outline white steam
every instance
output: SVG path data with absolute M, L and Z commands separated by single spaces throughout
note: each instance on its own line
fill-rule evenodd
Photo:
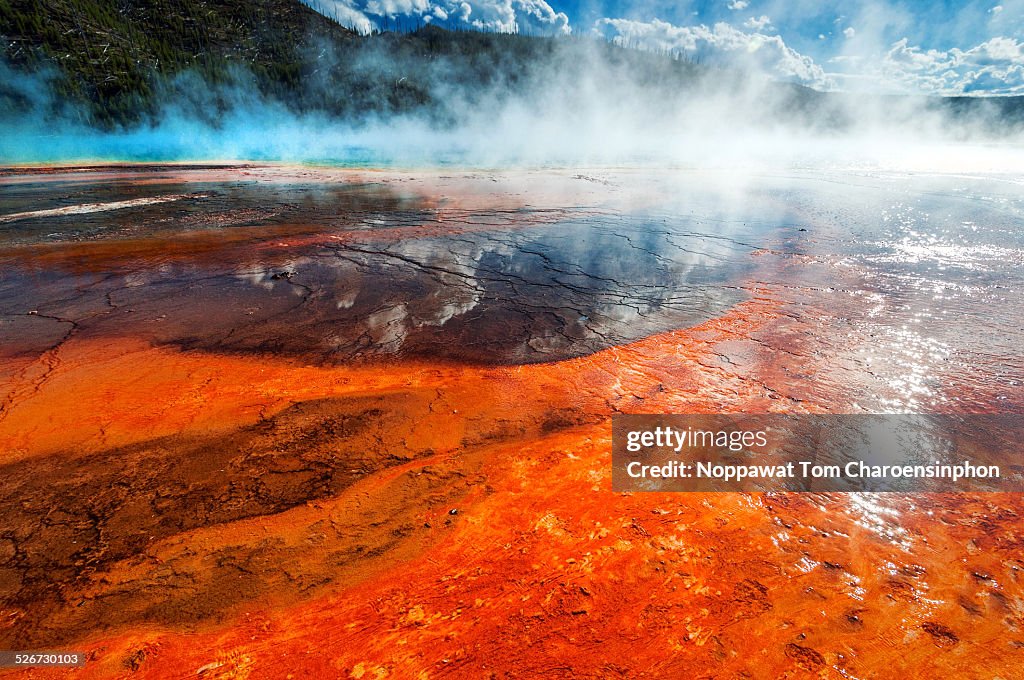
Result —
M 731 70 L 694 67 L 664 56 L 611 47 L 599 40 L 572 38 L 544 42 L 531 60 L 507 63 L 496 71 L 504 75 L 485 85 L 470 77 L 463 61 L 436 57 L 414 74 L 408 62 L 395 62 L 385 50 L 366 50 L 352 68 L 368 78 L 385 74 L 398 87 L 415 80 L 437 105 L 393 115 L 366 110 L 343 119 L 320 113 L 300 114 L 241 85 L 217 92 L 218 107 L 210 111 L 211 91 L 199 80 L 178 85 L 193 95 L 169 97 L 161 115 L 148 124 L 116 132 L 99 132 L 85 125 L 75 111 L 67 111 L 55 122 L 43 113 L 52 105 L 48 81 L 4 71 L 0 75 L 30 106 L 18 117 L 0 120 L 0 163 L 17 163 L 98 160 L 254 160 L 371 165 L 435 166 L 592 165 L 617 166 L 656 164 L 687 167 L 741 167 L 750 171 L 835 164 L 928 171 L 952 171 L 970 165 L 973 171 L 1007 172 L 1022 169 L 1022 117 L 1012 121 L 997 103 L 975 102 L 967 112 L 956 112 L 934 99 L 919 97 L 872 97 L 822 93 Z M 657 28 L 672 40 L 741 40 L 722 28 L 694 35 Z M 770 40 L 760 48 L 776 50 L 778 68 L 798 69 L 811 67 Z M 806 77 L 817 80 L 823 74 L 810 69 Z M 316 83 L 314 87 L 332 87 L 330 80 Z

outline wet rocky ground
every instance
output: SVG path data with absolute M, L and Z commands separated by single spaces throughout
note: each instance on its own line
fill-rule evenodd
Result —
M 993 177 L 933 177 L 842 171 L 753 176 L 675 171 L 377 172 L 313 168 L 133 166 L 128 167 L 3 171 L 0 184 L 0 646 L 86 650 L 92 657 L 82 676 L 325 677 L 642 677 L 689 676 L 816 677 L 1011 677 L 1024 658 L 1021 540 L 1023 504 L 1012 494 L 619 494 L 611 492 L 610 418 L 613 413 L 1018 412 L 1023 407 L 1022 186 Z

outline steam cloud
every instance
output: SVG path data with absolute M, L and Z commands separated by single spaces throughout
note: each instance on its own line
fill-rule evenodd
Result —
M 756 70 L 692 65 L 667 46 L 711 41 L 743 43 L 747 34 L 725 27 L 678 30 L 665 23 L 604 23 L 620 35 L 643 36 L 647 48 L 664 52 L 630 50 L 598 38 L 536 38 L 529 57 L 498 57 L 484 75 L 465 58 L 396 59 L 378 38 L 343 68 L 352 78 L 387 82 L 397 93 L 413 82 L 426 95 L 422 106 L 392 114 L 370 107 L 339 116 L 317 111 L 300 111 L 259 94 L 242 72 L 228 85 L 212 86 L 190 75 L 168 83 L 159 116 L 129 129 L 100 132 L 89 125 L 83 112 L 69 109 L 54 98 L 47 74 L 29 76 L 0 64 L 0 161 L 7 163 L 100 160 L 260 160 L 416 165 L 455 164 L 477 166 L 539 165 L 626 165 L 635 163 L 758 168 L 848 161 L 897 168 L 934 170 L 953 166 L 983 171 L 1021 167 L 1022 112 L 997 100 L 956 107 L 928 97 L 870 97 L 820 92 L 765 78 Z M 787 71 L 812 84 L 827 84 L 828 76 L 812 62 L 767 36 L 762 49 L 774 51 L 776 77 Z M 309 88 L 333 88 L 329 74 L 340 59 L 325 47 L 314 59 Z M 970 50 L 955 57 L 966 61 Z

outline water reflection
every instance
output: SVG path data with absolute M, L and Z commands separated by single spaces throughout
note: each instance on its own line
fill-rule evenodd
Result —
M 320 362 L 340 362 L 391 355 L 443 357 L 482 363 L 516 363 L 565 359 L 709 319 L 742 298 L 742 273 L 750 267 L 751 229 L 719 217 L 710 227 L 688 217 L 573 209 L 434 210 L 424 198 L 378 185 L 207 183 L 191 184 L 189 199 L 62 217 L 20 217 L 5 228 L 6 246 L 0 257 L 12 265 L 2 279 L 0 312 L 14 317 L 33 311 L 44 316 L 76 319 L 81 334 L 132 333 L 188 349 L 239 353 L 266 352 Z M 36 186 L 21 186 L 13 193 L 34 195 L 38 207 L 69 203 L 65 196 L 41 197 Z M 116 199 L 118 187 L 103 186 L 92 192 L 78 191 L 78 200 Z M 180 184 L 161 184 L 163 192 L 183 195 Z M 394 239 L 387 233 L 410 228 Z M 10 206 L 25 197 L 7 198 Z M 67 190 L 56 182 L 54 193 Z
M 884 541 L 899 547 L 908 552 L 913 548 L 910 533 L 901 525 L 901 514 L 897 505 L 897 499 L 902 502 L 902 497 L 897 497 L 882 493 L 862 492 L 854 492 L 845 495 L 847 512 L 853 517 L 856 524 L 869 531 Z
M 484 363 L 530 362 L 578 356 L 665 330 L 692 325 L 715 315 L 742 297 L 738 287 L 750 248 L 649 230 L 644 219 L 619 218 L 521 228 L 517 231 L 481 232 L 392 243 L 352 242 L 321 244 L 306 254 L 265 263 L 249 262 L 224 273 L 186 266 L 148 272 L 147 286 L 124 285 L 111 297 L 119 309 L 168 314 L 157 331 L 158 341 L 212 351 L 277 353 L 330 362 L 394 354 L 445 357 Z M 101 322 L 124 323 L 110 314 Z

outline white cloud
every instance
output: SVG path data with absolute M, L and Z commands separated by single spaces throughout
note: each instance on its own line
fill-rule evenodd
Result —
M 1018 35 L 1006 17 L 1024 15 L 1017 7 L 1024 7 L 1024 0 L 1005 0 L 991 8 L 990 34 L 995 36 L 968 49 L 926 50 L 904 39 L 893 43 L 865 40 L 875 34 L 868 25 L 849 26 L 841 32 L 849 41 L 843 53 L 828 60 L 838 72 L 828 73 L 810 57 L 796 51 L 784 42 L 767 15 L 748 18 L 740 29 L 728 23 L 679 26 L 656 19 L 649 22 L 607 18 L 596 22 L 595 31 L 620 42 L 628 42 L 649 49 L 675 51 L 730 66 L 754 70 L 821 89 L 835 89 L 837 81 L 842 87 L 951 95 L 985 91 L 995 94 L 1024 94 L 1024 41 L 1004 35 Z M 554 9 L 548 0 L 303 0 L 311 6 L 364 34 L 382 27 L 384 17 L 406 16 L 426 21 L 457 22 L 490 31 L 565 34 L 572 32 L 567 15 Z M 731 0 L 727 7 L 738 12 L 750 6 L 750 0 Z M 834 21 L 839 26 L 849 21 L 840 15 Z M 874 53 L 858 53 L 871 45 Z M 818 34 L 819 41 L 829 40 L 825 34 Z
M 954 51 L 964 62 L 979 64 L 989 64 L 1001 62 L 1024 63 L 1024 44 L 1014 39 L 1005 37 L 995 37 L 965 52 Z
M 754 18 L 752 17 L 746 20 L 743 25 L 748 28 L 758 31 L 762 31 L 773 28 L 769 16 L 763 15 L 758 18 Z
M 334 19 L 344 26 L 351 28 L 361 34 L 367 34 L 376 29 L 378 25 L 359 9 L 354 6 L 347 0 L 303 0 L 314 9 Z
M 515 5 L 521 22 L 524 16 L 528 24 L 541 26 L 555 33 L 566 34 L 571 32 L 567 15 L 562 12 L 557 12 L 544 0 L 516 0 Z
M 678 26 L 656 19 L 649 22 L 604 18 L 595 23 L 595 31 L 620 43 L 636 44 L 646 49 L 670 51 L 710 57 L 727 65 L 748 69 L 757 69 L 774 77 L 790 80 L 821 89 L 833 89 L 834 83 L 814 60 L 788 47 L 781 37 L 756 31 L 747 33 L 723 22 L 713 25 Z
M 430 4 L 429 0 L 371 0 L 364 3 L 362 8 L 366 13 L 382 16 L 413 15 L 425 14 L 430 8 Z
M 883 67 L 885 75 L 900 82 L 942 94 L 963 94 L 982 89 L 1006 94 L 1024 92 L 1024 44 L 1012 38 L 994 37 L 967 50 L 956 48 L 947 51 L 925 50 L 910 46 L 906 38 L 894 44 L 886 56 Z
M 845 73 L 833 75 L 841 79 L 870 84 L 877 88 L 894 91 L 949 95 L 968 94 L 983 91 L 989 94 L 1024 94 L 1024 43 L 1009 37 L 994 37 L 969 49 L 927 50 L 911 44 L 904 38 L 892 44 L 881 59 L 862 56 L 835 57 L 831 62 L 844 67 Z
M 481 30 L 504 32 L 528 32 L 548 34 L 569 34 L 571 29 L 567 15 L 563 12 L 555 11 L 546 0 L 302 0 L 313 8 L 362 33 L 378 28 L 383 18 L 398 17 L 420 18 L 427 22 L 435 19 L 443 21 L 451 20 L 467 24 Z

